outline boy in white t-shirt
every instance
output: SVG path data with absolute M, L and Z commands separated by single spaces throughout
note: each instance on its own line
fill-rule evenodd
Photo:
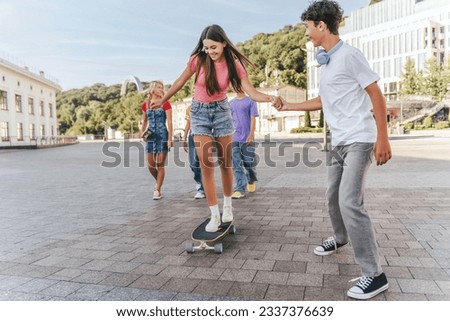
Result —
M 319 51 L 316 57 L 319 64 L 321 64 L 319 97 L 300 103 L 288 103 L 283 100 L 283 105 L 277 110 L 298 110 L 309 111 L 322 109 L 331 131 L 333 148 L 331 162 L 328 166 L 328 186 L 326 194 L 328 208 L 334 234 L 321 245 L 315 248 L 314 253 L 321 256 L 333 254 L 338 248 L 351 242 L 355 258 L 361 269 L 362 273 L 358 283 L 347 291 L 347 296 L 358 299 L 368 299 L 388 289 L 389 284 L 380 264 L 378 249 L 371 220 L 364 206 L 364 187 L 365 177 L 374 156 L 378 166 L 385 164 L 391 157 L 391 149 L 388 141 L 385 100 L 377 83 L 379 76 L 371 70 L 367 61 L 360 51 L 340 40 L 338 30 L 344 12 L 336 1 L 326 0 L 313 1 L 300 17 L 306 24 L 306 34 L 315 47 L 322 46 L 324 50 Z

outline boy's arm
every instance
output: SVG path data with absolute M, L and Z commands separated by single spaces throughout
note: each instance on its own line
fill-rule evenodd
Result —
M 374 149 L 374 156 L 377 162 L 377 165 L 382 165 L 386 163 L 391 159 L 392 155 L 390 144 L 388 139 L 387 124 L 386 105 L 385 100 L 377 83 L 375 82 L 365 88 L 371 100 L 373 107 L 374 118 L 375 118 L 377 129 L 377 138 Z
M 282 104 L 277 110 L 282 111 L 313 111 L 322 109 L 322 103 L 320 97 L 318 97 L 299 103 L 290 103 L 281 98 Z
M 247 138 L 246 142 L 251 145 L 253 143 L 254 139 L 255 126 L 256 122 L 256 117 L 254 116 L 251 117 L 250 129 L 249 136 Z

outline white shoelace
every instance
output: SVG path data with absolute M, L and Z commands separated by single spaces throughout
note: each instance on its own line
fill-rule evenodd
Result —
M 353 282 L 359 280 L 357 284 L 355 285 L 360 287 L 364 290 L 371 284 L 374 278 L 372 277 L 362 276 L 357 278 L 356 278 L 349 281 L 349 282 Z
M 337 251 L 337 244 L 334 237 L 332 236 L 325 240 L 325 243 L 324 241 L 323 246 L 325 249 L 330 247 L 333 246 L 334 246 L 335 251 Z

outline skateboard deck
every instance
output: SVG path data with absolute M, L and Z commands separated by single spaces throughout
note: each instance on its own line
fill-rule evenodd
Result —
M 191 236 L 192 240 L 201 243 L 195 247 L 194 242 L 186 242 L 186 250 L 188 253 L 192 253 L 196 250 L 201 250 L 206 249 L 213 250 L 217 253 L 223 253 L 223 244 L 219 241 L 224 237 L 229 234 L 235 234 L 237 228 L 233 225 L 233 221 L 221 224 L 218 231 L 214 232 L 206 232 L 205 229 L 206 225 L 210 222 L 210 218 L 206 218 L 192 233 Z

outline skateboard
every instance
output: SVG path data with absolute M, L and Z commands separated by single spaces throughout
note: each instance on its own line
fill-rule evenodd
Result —
M 219 230 L 215 232 L 206 232 L 205 229 L 206 225 L 210 222 L 210 218 L 208 218 L 200 224 L 197 228 L 195 228 L 191 235 L 192 240 L 201 243 L 195 247 L 195 243 L 191 241 L 186 242 L 185 246 L 185 250 L 189 253 L 193 253 L 197 250 L 214 250 L 214 252 L 219 254 L 223 252 L 223 245 L 220 241 L 227 235 L 236 233 L 236 228 L 233 224 L 234 221 L 223 223 L 219 226 Z

